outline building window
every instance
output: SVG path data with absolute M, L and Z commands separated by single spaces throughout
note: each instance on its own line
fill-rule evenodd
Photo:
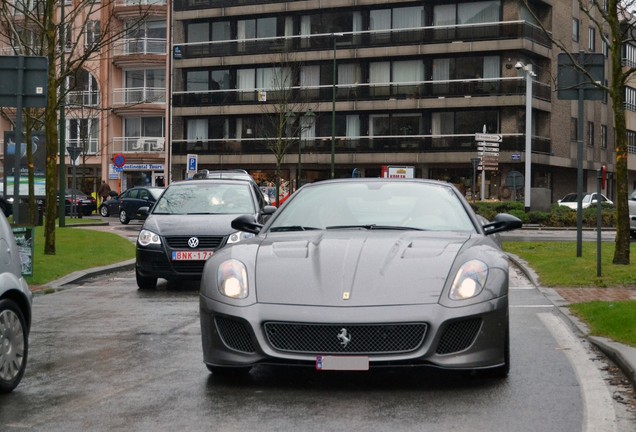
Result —
M 636 89 L 630 87 L 626 87 L 625 89 L 625 93 L 624 106 L 626 110 L 631 111 L 636 111 Z
M 596 32 L 595 28 L 590 27 L 588 30 L 588 48 L 589 52 L 595 52 L 596 40 Z
M 579 20 L 575 18 L 573 18 L 572 23 L 572 40 L 576 42 L 580 41 L 579 40 Z
M 627 134 L 628 152 L 630 154 L 636 154 L 636 133 L 635 131 L 627 130 Z
M 606 149 L 607 147 L 607 125 L 601 125 L 601 140 L 600 145 L 601 149 Z
M 578 140 L 578 123 L 577 118 L 571 118 L 570 127 L 570 138 L 573 142 Z
M 636 46 L 628 43 L 624 43 L 622 50 L 623 54 L 622 62 L 624 66 L 632 67 L 636 67 Z
M 100 21 L 90 21 L 86 24 L 85 31 L 85 48 L 89 50 L 98 48 L 100 40 Z
M 594 147 L 594 124 L 595 123 L 587 121 L 587 143 L 588 147 Z
M 96 118 L 84 118 L 80 119 L 71 119 L 67 120 L 67 142 L 70 146 L 82 148 L 82 153 L 87 154 L 96 154 L 99 150 L 98 142 L 99 140 L 99 120 Z
M 609 41 L 609 36 L 608 34 L 604 34 L 603 36 L 602 45 L 602 52 L 607 59 L 609 56 L 609 45 L 607 42 L 608 39 Z

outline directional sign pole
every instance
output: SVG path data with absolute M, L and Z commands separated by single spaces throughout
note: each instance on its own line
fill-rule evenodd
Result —
M 16 123 L 14 137 L 15 146 L 14 155 L 14 197 L 13 214 L 15 223 L 20 223 L 20 191 L 21 151 L 23 139 L 22 134 L 22 122 L 23 96 L 22 92 L 24 75 L 24 57 L 20 56 L 18 59 L 18 63 L 17 86 L 18 89 L 16 109 Z

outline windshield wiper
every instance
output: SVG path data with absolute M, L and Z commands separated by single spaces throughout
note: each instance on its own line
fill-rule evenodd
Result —
M 270 229 L 270 232 L 275 232 L 296 231 L 317 230 L 320 228 L 304 226 L 297 225 L 293 226 L 287 226 L 275 227 Z
M 424 231 L 424 229 L 412 227 L 402 226 L 391 226 L 385 225 L 368 224 L 364 225 L 349 225 L 329 226 L 324 229 L 330 230 L 333 229 L 356 229 L 377 230 L 413 230 Z

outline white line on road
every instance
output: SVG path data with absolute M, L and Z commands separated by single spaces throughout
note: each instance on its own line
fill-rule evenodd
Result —
M 562 349 L 574 369 L 580 384 L 584 407 L 584 419 L 583 432 L 613 432 L 617 430 L 616 425 L 617 420 L 610 393 L 599 371 L 591 362 L 589 356 L 580 341 L 575 338 L 564 322 L 552 314 L 542 313 L 537 315 Z

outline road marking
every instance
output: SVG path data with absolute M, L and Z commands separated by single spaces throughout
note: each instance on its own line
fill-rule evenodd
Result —
M 611 395 L 599 371 L 592 363 L 589 358 L 589 354 L 583 347 L 580 341 L 576 339 L 563 321 L 552 314 L 539 312 L 538 316 L 545 326 L 550 332 L 574 369 L 580 385 L 584 408 L 583 432 L 607 432 L 616 431 L 616 416 Z

